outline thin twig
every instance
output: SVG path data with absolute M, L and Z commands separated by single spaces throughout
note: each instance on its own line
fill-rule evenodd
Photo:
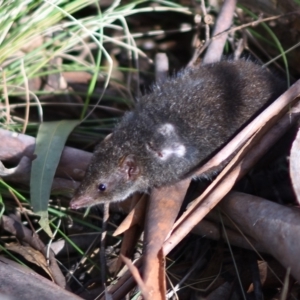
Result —
M 106 266 L 105 247 L 105 240 L 107 232 L 107 227 L 109 216 L 109 202 L 107 203 L 105 203 L 103 207 L 103 217 L 102 226 L 101 243 L 100 252 L 101 272 L 101 277 L 103 286 L 106 291 Z
M 25 88 L 25 89 L 26 109 L 25 110 L 24 125 L 23 123 L 22 133 L 24 134 L 26 131 L 29 120 L 30 104 L 29 88 L 28 79 L 26 73 L 24 64 L 24 60 L 22 58 L 21 60 L 21 69 L 23 77 L 23 80 Z
M 9 124 L 10 122 L 10 107 L 9 103 L 7 87 L 6 82 L 6 75 L 4 70 L 2 71 L 3 85 L 3 94 L 5 99 L 6 115 L 6 124 Z
M 23 207 L 21 203 L 18 198 L 13 191 L 14 190 L 9 189 L 9 192 L 16 202 L 19 207 L 21 211 L 24 215 L 34 235 L 37 235 L 35 230 L 30 219 L 29 219 L 28 215 L 26 211 Z

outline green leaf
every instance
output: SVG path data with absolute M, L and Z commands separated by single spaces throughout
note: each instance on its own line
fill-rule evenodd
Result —
M 41 217 L 39 224 L 49 236 L 53 235 L 49 226 L 48 215 L 48 203 L 50 195 L 52 183 L 55 173 L 58 164 L 67 138 L 70 133 L 80 122 L 79 120 L 69 121 L 71 120 L 62 120 L 64 121 L 45 122 L 40 125 L 36 141 L 35 153 L 36 157 L 32 163 L 30 186 L 31 204 L 35 213 Z

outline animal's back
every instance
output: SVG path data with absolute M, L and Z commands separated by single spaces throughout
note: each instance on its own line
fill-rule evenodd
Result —
M 284 88 L 283 84 L 271 73 L 265 68 L 250 61 L 242 60 L 236 61 L 223 61 L 215 64 L 205 65 L 196 69 L 188 69 L 183 71 L 179 76 L 170 79 L 160 87 L 156 87 L 152 93 L 144 96 L 136 112 L 142 119 L 145 114 L 150 115 L 159 123 L 167 120 L 176 124 L 189 136 L 198 143 L 208 139 L 218 144 L 220 139 L 224 142 L 224 136 L 229 136 L 233 134 L 253 115 L 283 92 Z

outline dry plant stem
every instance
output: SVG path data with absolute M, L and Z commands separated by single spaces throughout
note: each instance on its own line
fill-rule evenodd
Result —
M 109 291 L 112 295 L 114 300 L 123 299 L 128 292 L 135 287 L 136 283 L 131 275 L 131 274 L 128 270 L 118 281 L 116 284 L 109 287 Z M 134 262 L 135 267 L 141 270 L 143 260 L 141 256 L 137 261 Z M 101 300 L 105 300 L 102 296 Z
M 16 202 L 19 207 L 21 211 L 24 215 L 33 233 L 33 235 L 37 235 L 33 226 L 29 218 L 27 213 L 24 209 L 21 203 L 17 197 L 12 190 L 9 189 L 9 192 L 12 196 Z
M 0 221 L 1 227 L 12 234 L 16 236 L 19 241 L 29 244 L 31 247 L 39 251 L 46 257 L 47 248 L 39 238 L 38 235 L 34 234 L 31 230 L 24 226 L 20 223 L 7 216 L 3 215 Z M 66 288 L 66 282 L 65 278 L 57 264 L 53 251 L 50 251 L 49 259 L 50 261 L 49 268 L 51 272 L 56 284 L 62 288 Z
M 215 36 L 220 33 L 226 30 L 231 26 L 236 5 L 236 0 L 225 0 L 217 20 L 213 34 Z M 216 37 L 211 41 L 209 45 L 206 53 L 203 60 L 203 64 L 213 63 L 221 60 L 224 47 L 228 34 L 223 34 L 217 37 Z
M 192 66 L 196 65 L 197 61 L 201 54 L 207 47 L 209 45 L 210 39 L 210 29 L 209 24 L 205 22 L 207 14 L 204 0 L 201 0 L 201 5 L 202 15 L 203 13 L 202 19 L 204 20 L 205 26 L 205 43 L 203 46 L 200 38 L 200 33 L 201 31 L 200 24 L 198 24 L 197 36 L 195 38 L 195 42 L 197 38 L 197 40 L 199 45 L 195 50 L 193 55 L 190 61 L 187 66 L 190 67 L 194 67 Z
M 221 32 L 220 32 L 212 37 L 212 40 L 219 38 L 220 35 L 232 33 L 239 30 L 250 27 L 254 27 L 261 23 L 264 23 L 269 21 L 274 20 L 293 14 L 298 14 L 298 12 L 290 12 L 288 13 L 279 15 L 266 18 L 260 19 L 238 26 L 232 27 L 234 28 L 229 28 Z
M 100 252 L 101 272 L 101 277 L 103 286 L 106 291 L 106 267 L 105 248 L 105 240 L 107 232 L 107 225 L 109 217 L 109 203 L 105 203 L 103 207 L 103 217 L 102 228 L 101 241 Z
M 241 56 L 245 48 L 246 43 L 245 42 L 245 35 L 243 31 L 243 37 L 239 40 L 236 48 L 234 52 L 234 60 L 236 60 L 240 59 Z
M 150 294 L 148 289 L 145 285 L 141 277 L 137 267 L 132 263 L 130 259 L 121 254 L 121 258 L 123 261 L 127 266 L 130 272 L 134 278 L 138 285 L 145 300 L 147 300 L 151 299 Z
M 21 60 L 21 69 L 23 77 L 23 81 L 24 83 L 26 95 L 25 96 L 26 102 L 26 106 L 24 122 L 22 131 L 23 135 L 26 131 L 29 119 L 30 102 L 29 87 L 28 79 L 26 73 L 24 64 L 24 60 Z
M 267 22 L 267 21 L 277 19 L 283 16 L 284 15 L 280 15 L 278 16 L 274 16 L 267 18 L 257 20 L 237 26 L 231 27 L 218 32 L 219 33 L 214 34 L 212 38 L 212 41 L 219 39 L 220 37 L 224 35 L 227 37 L 229 33 L 233 33 L 240 30 L 250 27 L 252 27 L 256 26 L 260 23 Z
M 5 71 L 3 71 L 2 74 L 3 84 L 4 82 L 3 87 L 3 93 L 5 100 L 6 117 L 6 124 L 9 124 L 10 122 L 10 107 L 9 103 L 8 94 L 6 83 L 6 78 Z
M 249 171 L 249 170 L 286 131 L 292 123 L 296 121 L 299 116 L 300 105 L 297 103 L 295 111 L 289 112 L 272 128 L 265 135 L 259 143 L 255 137 L 254 137 L 242 148 L 232 161 L 219 175 L 203 194 L 195 200 L 195 205 L 192 205 L 176 223 L 172 235 L 164 244 L 164 255 L 168 254 L 193 228 L 197 224 L 204 218 L 207 214 L 231 189 L 236 182 Z M 253 141 L 257 144 L 251 142 Z

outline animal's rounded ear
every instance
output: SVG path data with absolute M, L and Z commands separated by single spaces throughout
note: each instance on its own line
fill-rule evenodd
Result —
M 120 169 L 123 173 L 126 179 L 129 180 L 134 180 L 139 176 L 140 172 L 141 171 L 139 166 L 134 155 L 130 154 L 122 158 L 119 164 Z

